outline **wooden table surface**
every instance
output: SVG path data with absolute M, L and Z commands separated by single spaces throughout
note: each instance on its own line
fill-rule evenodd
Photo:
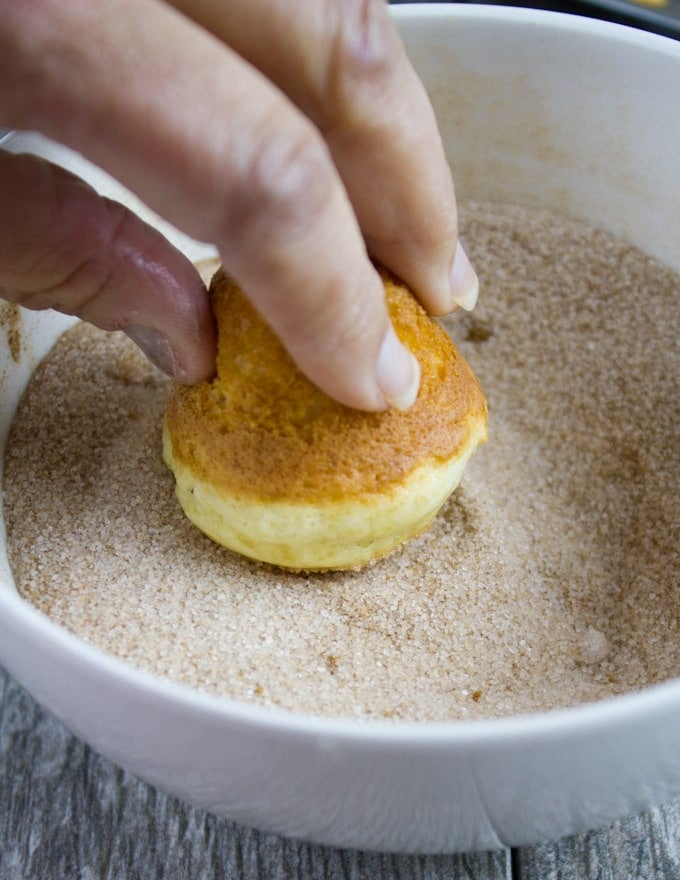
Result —
M 585 834 L 523 849 L 450 856 L 404 856 L 340 850 L 298 842 L 242 827 L 167 796 L 104 759 L 72 735 L 44 710 L 0 668 L 0 880 L 271 880 L 449 880 L 498 880 L 512 878 L 539 880 L 672 880 L 680 877 L 680 800 Z

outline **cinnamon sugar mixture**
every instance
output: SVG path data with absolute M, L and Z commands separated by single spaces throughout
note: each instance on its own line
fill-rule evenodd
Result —
M 474 455 L 461 485 L 429 531 L 394 556 L 360 572 L 300 576 L 250 562 L 214 545 L 185 519 L 173 495 L 173 478 L 161 461 L 161 421 L 168 384 L 125 338 L 80 325 L 63 336 L 31 381 L 14 423 L 6 459 L 5 509 L 13 571 L 21 594 L 53 619 L 103 650 L 138 666 L 209 692 L 322 715 L 436 720 L 498 716 L 566 706 L 644 687 L 680 674 L 680 390 L 680 278 L 623 242 L 556 215 L 511 207 L 467 204 L 461 214 L 463 238 L 480 276 L 482 296 L 472 315 L 457 313 L 444 322 L 477 374 L 490 402 L 490 441 Z

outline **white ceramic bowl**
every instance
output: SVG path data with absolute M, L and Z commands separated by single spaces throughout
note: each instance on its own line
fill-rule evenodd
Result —
M 407 851 L 460 851 L 539 841 L 585 829 L 680 794 L 680 682 L 672 682 L 641 693 L 555 713 L 487 722 L 420 724 L 321 720 L 206 696 L 137 671 L 93 649 L 40 615 L 16 594 L 2 544 L 0 551 L 0 660 L 32 694 L 88 743 L 146 780 L 206 808 L 260 828 L 341 846 Z M 608 228 L 680 271 L 680 43 L 605 23 L 535 11 L 485 6 L 418 6 L 394 8 L 411 56 L 432 95 L 456 175 L 459 195 L 554 208 Z M 23 316 L 24 355 L 17 365 L 3 349 L 0 377 L 0 428 L 4 439 L 18 398 L 37 360 L 47 351 L 66 322 L 52 314 Z

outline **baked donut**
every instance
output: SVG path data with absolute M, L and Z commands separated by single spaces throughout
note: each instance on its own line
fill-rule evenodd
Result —
M 477 445 L 486 439 L 486 400 L 473 372 L 438 322 L 428 316 L 405 286 L 381 268 L 389 312 L 398 335 L 416 356 L 422 370 L 418 399 L 409 410 L 371 413 L 355 410 L 333 400 L 303 375 L 272 331 L 235 284 L 220 269 L 211 280 L 210 296 L 218 327 L 217 377 L 190 387 L 176 382 L 171 390 L 164 419 L 163 458 L 175 475 L 177 497 L 187 517 L 214 541 L 250 558 L 297 570 L 352 569 L 379 559 L 424 530 L 460 480 L 466 463 Z

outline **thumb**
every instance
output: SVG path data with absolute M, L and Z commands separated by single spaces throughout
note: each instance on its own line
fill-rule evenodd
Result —
M 190 383 L 209 377 L 215 368 L 215 330 L 206 290 L 194 266 L 161 235 L 122 205 L 99 196 L 89 185 L 63 169 L 31 155 L 0 154 L 0 296 L 31 309 L 52 309 L 75 315 L 106 330 L 124 330 L 166 374 Z

